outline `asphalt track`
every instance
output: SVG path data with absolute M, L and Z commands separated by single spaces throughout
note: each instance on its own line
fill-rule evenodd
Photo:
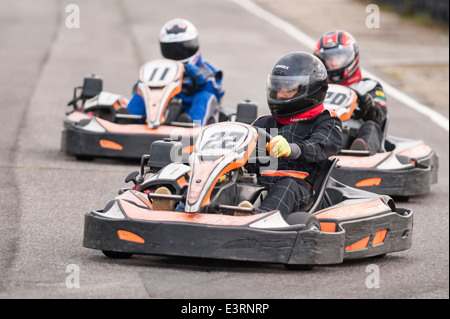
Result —
M 282 298 L 449 298 L 449 202 L 449 139 L 448 132 L 396 100 L 390 102 L 390 134 L 425 140 L 439 155 L 441 164 L 438 184 L 432 187 L 432 193 L 398 204 L 415 211 L 413 247 L 407 251 L 388 255 L 381 259 L 359 260 L 337 265 L 316 267 L 310 272 L 292 272 L 279 265 L 147 256 L 136 256 L 127 260 L 110 260 L 99 252 L 82 248 L 83 216 L 88 210 L 101 208 L 125 185 L 124 179 L 129 172 L 136 170 L 138 163 L 109 160 L 82 162 L 59 152 L 63 117 L 74 86 L 79 85 L 86 74 L 95 73 L 102 75 L 105 90 L 129 95 L 141 62 L 160 57 L 157 35 L 161 26 L 172 17 L 184 17 L 194 22 L 200 31 L 204 59 L 224 70 L 227 93 L 223 103 L 231 108 L 240 100 L 250 97 L 260 105 L 260 115 L 269 112 L 265 104 L 265 83 L 268 72 L 279 57 L 293 50 L 311 50 L 294 43 L 290 36 L 230 1 L 178 0 L 165 1 L 77 0 L 80 11 L 80 28 L 67 29 L 66 22 L 68 1 L 1 0 L 0 5 L 0 256 L 0 298 Z M 370 280 L 374 267 L 379 270 L 379 287 L 371 287 Z

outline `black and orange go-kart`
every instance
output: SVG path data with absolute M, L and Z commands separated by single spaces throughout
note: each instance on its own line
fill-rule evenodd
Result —
M 344 143 L 345 147 L 335 158 L 339 158 L 338 167 L 334 172 L 332 176 L 341 182 L 349 186 L 381 194 L 387 194 L 399 200 L 405 200 L 412 196 L 426 194 L 430 192 L 432 184 L 437 183 L 438 175 L 438 155 L 423 141 L 387 135 L 388 120 L 383 124 L 384 138 L 380 149 L 376 154 L 370 155 L 368 151 L 348 150 L 355 132 L 362 124 L 361 120 L 352 119 L 353 112 L 358 109 L 356 93 L 348 87 L 330 84 L 325 101 L 325 107 L 335 112 L 341 119 L 343 123 Z
M 319 179 L 312 185 L 314 197 L 303 211 L 291 213 L 285 220 L 278 211 L 261 212 L 258 208 L 268 189 L 258 184 L 256 174 L 249 173 L 244 164 L 259 161 L 271 165 L 271 157 L 265 155 L 265 147 L 258 148 L 258 141 L 263 140 L 263 146 L 270 137 L 266 132 L 246 124 L 226 122 L 214 124 L 203 128 L 190 159 L 190 165 L 182 164 L 181 158 L 173 157 L 183 147 L 179 142 L 169 141 L 155 142 L 151 148 L 151 154 L 143 156 L 141 170 L 130 174 L 125 182 L 133 181 L 134 187 L 119 190 L 119 195 L 109 202 L 103 210 L 93 210 L 85 215 L 84 238 L 83 243 L 84 247 L 103 251 L 106 256 L 113 258 L 127 258 L 134 254 L 165 255 L 262 262 L 282 264 L 294 269 L 309 269 L 316 265 L 337 264 L 347 260 L 378 256 L 409 249 L 412 244 L 413 213 L 409 210 L 398 208 L 390 197 L 348 187 L 330 177 L 338 159 L 328 160 Z M 300 176 L 299 172 L 264 170 L 261 174 L 283 174 Z M 254 208 L 239 205 L 242 201 L 249 201 Z M 161 188 L 165 188 L 171 192 L 161 193 Z
M 146 63 L 140 68 L 139 81 L 134 89 L 145 101 L 146 117 L 130 114 L 126 106 L 129 102 L 128 97 L 103 91 L 103 79 L 95 74 L 84 78 L 83 86 L 74 88 L 74 97 L 67 105 L 73 106 L 73 110 L 67 113 L 62 134 L 61 149 L 65 153 L 74 155 L 79 159 L 91 159 L 97 157 L 140 159 L 142 155 L 147 153 L 152 142 L 166 138 L 181 140 L 184 146 L 183 153 L 190 154 L 196 139 L 201 130 L 200 126 L 187 120 L 180 100 L 174 97 L 182 91 L 188 93 L 196 89 L 196 83 L 195 78 L 193 86 L 182 86 L 183 79 L 184 65 L 177 61 L 165 59 L 158 59 Z M 216 99 L 209 108 L 210 114 L 210 123 L 226 121 L 237 121 L 250 123 L 257 118 L 257 105 L 247 100 L 238 103 L 236 111 L 222 107 Z

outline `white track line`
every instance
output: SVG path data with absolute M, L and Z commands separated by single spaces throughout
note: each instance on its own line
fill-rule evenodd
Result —
M 239 5 L 256 16 L 266 21 L 285 32 L 292 37 L 305 46 L 313 49 L 316 45 L 316 41 L 291 24 L 280 18 L 260 7 L 250 0 L 229 0 Z M 388 97 L 392 97 L 402 103 L 427 117 L 448 132 L 449 130 L 449 119 L 439 113 L 420 103 L 406 94 L 400 91 L 366 70 L 363 70 L 365 76 L 373 78 L 379 81 L 382 85 Z

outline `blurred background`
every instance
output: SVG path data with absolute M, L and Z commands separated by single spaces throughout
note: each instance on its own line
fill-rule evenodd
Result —
M 449 1 L 445 0 L 375 0 L 373 1 L 363 0 L 364 3 L 375 3 L 381 5 L 385 9 L 392 9 L 402 15 L 427 24 L 436 24 L 440 26 L 448 28 L 449 24 Z

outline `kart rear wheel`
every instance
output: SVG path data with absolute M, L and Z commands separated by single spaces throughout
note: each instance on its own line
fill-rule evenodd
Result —
M 82 161 L 93 161 L 94 159 L 94 157 L 93 156 L 85 155 L 77 155 L 75 156 L 77 160 Z
M 110 251 L 102 250 L 103 254 L 107 257 L 114 259 L 125 259 L 129 258 L 133 255 L 132 253 L 120 252 Z

